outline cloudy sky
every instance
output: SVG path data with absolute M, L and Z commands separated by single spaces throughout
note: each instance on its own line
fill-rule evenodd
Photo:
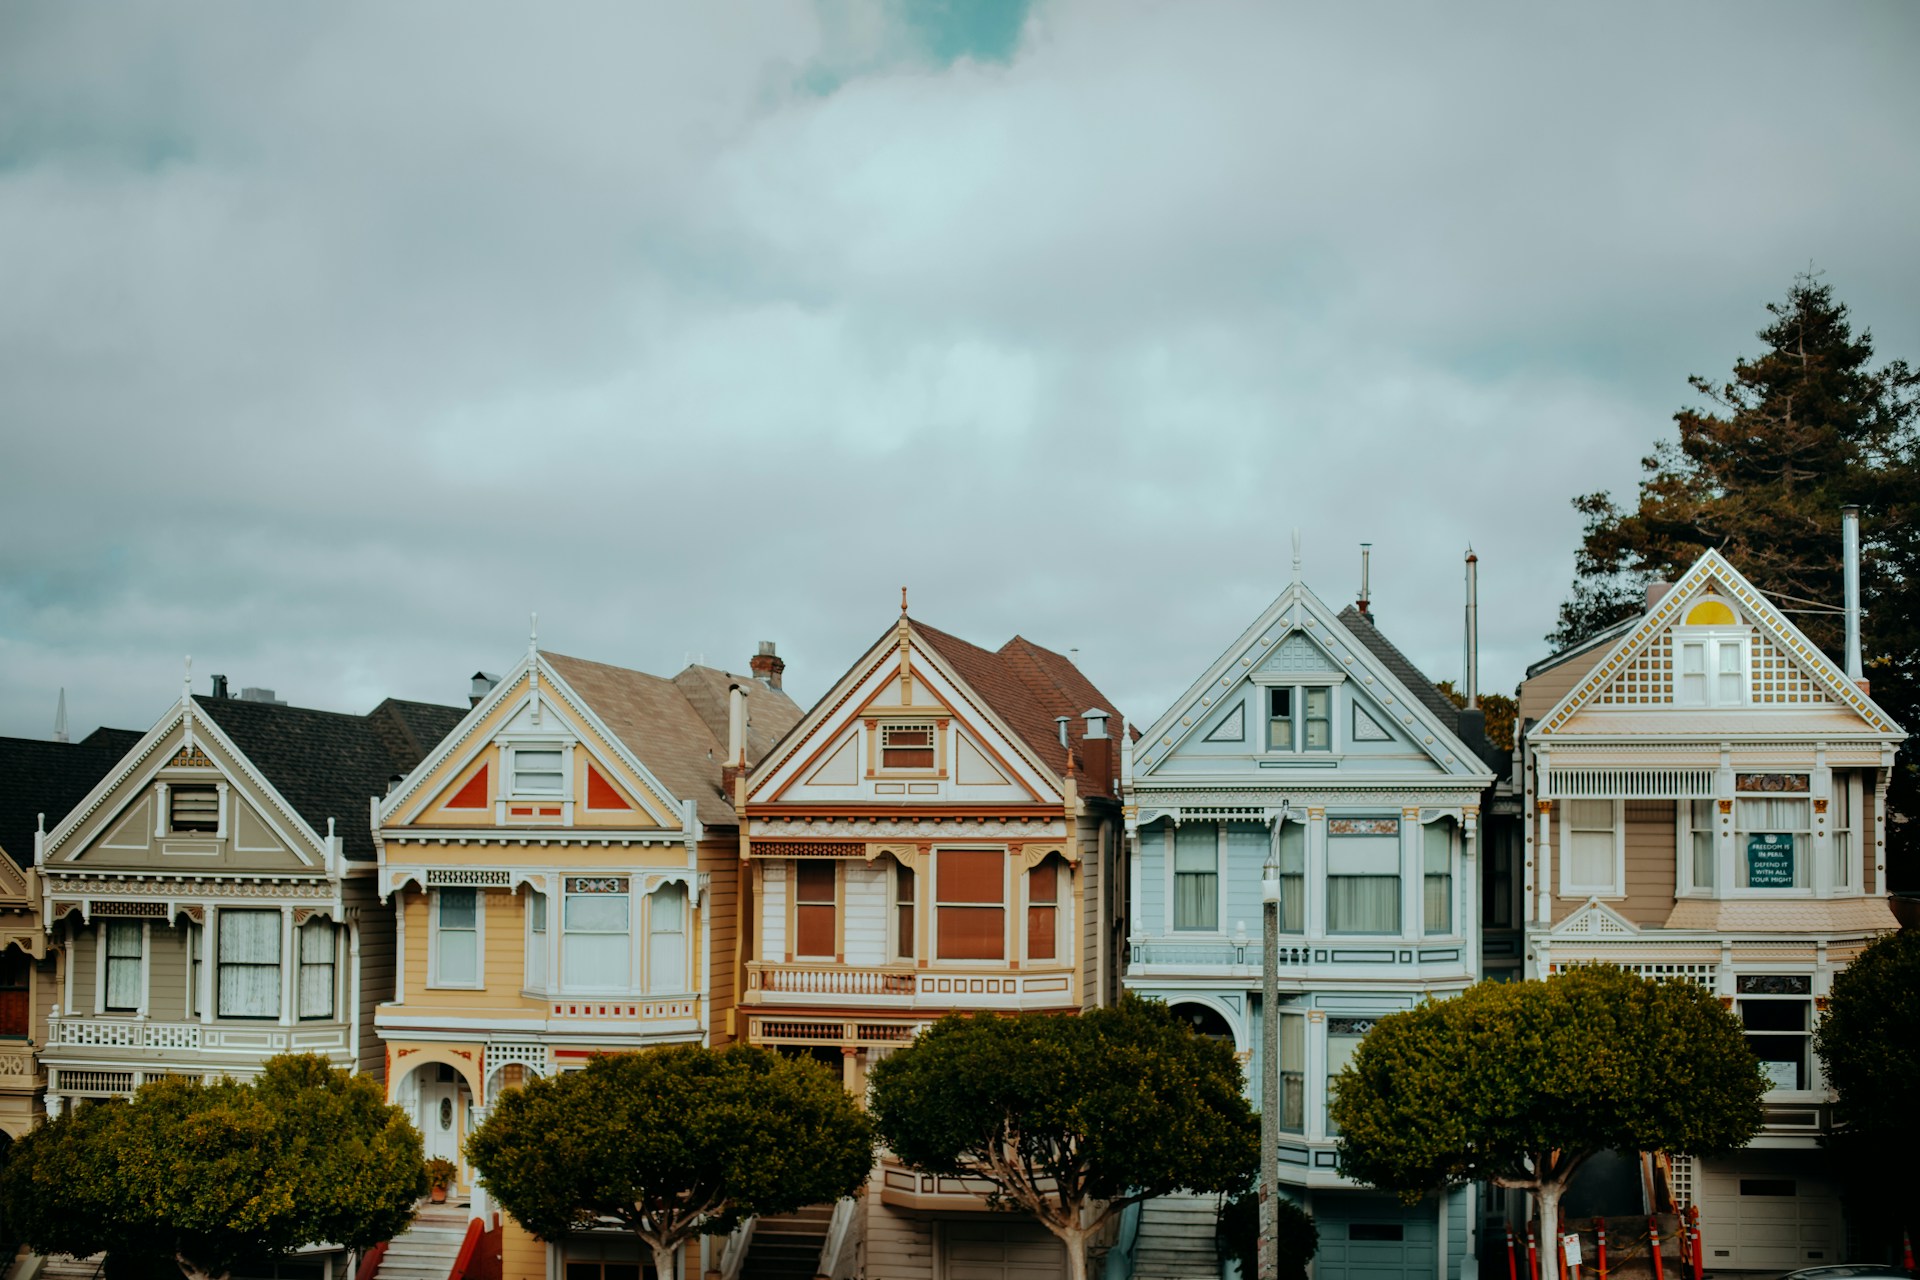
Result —
M 901 583 L 925 620 L 992 646 L 1016 632 L 1066 651 L 1135 719 L 1151 720 L 1287 581 L 1293 528 L 1300 528 L 1309 584 L 1334 605 L 1352 598 L 1367 539 L 1382 626 L 1437 679 L 1459 674 L 1462 552 L 1481 553 L 1485 686 L 1509 689 L 1537 656 L 1571 572 L 1575 492 L 1630 488 L 1695 372 L 1724 375 L 1798 271 L 1816 263 L 1886 354 L 1920 358 L 1920 8 L 1909 3 L 1515 6 L 1164 3 L 906 4 L 86 6 L 49 1 L 0 11 L 0 734 L 45 736 L 64 685 L 76 736 L 100 722 L 144 729 L 178 693 L 182 660 L 305 705 L 362 711 L 387 694 L 456 702 L 475 668 L 502 670 L 523 650 L 532 609 L 549 648 L 667 674 L 691 658 L 740 668 L 758 639 L 777 640 L 795 693 L 810 702 L 895 615 Z

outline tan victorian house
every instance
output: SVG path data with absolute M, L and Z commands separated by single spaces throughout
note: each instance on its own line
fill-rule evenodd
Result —
M 34 863 L 41 833 L 82 799 L 140 738 L 138 732 L 102 728 L 78 743 L 0 737 L 0 854 L 0 965 L 0 1128 L 13 1137 L 22 1136 L 44 1112 L 45 1075 L 37 1050 L 45 1041 L 49 1015 L 59 996 L 59 956 L 42 925 L 38 875 Z
M 1836 973 L 1894 921 L 1885 898 L 1885 792 L 1902 729 L 1724 558 L 1709 551 L 1639 617 L 1530 669 L 1520 693 L 1522 776 L 1527 813 L 1523 910 L 1527 974 L 1535 977 L 1596 961 L 1706 986 L 1738 1014 L 1769 1081 L 1763 1132 L 1745 1150 L 1721 1160 L 1673 1162 L 1674 1198 L 1700 1208 L 1709 1268 L 1780 1271 L 1846 1260 L 1840 1206 L 1817 1149 L 1833 1102 L 1810 1039 Z
M 744 676 L 693 665 L 671 678 L 532 649 L 505 678 L 477 677 L 473 705 L 451 734 L 375 807 L 380 893 L 397 917 L 397 963 L 374 1020 L 386 1054 L 389 1097 L 413 1114 L 430 1154 L 456 1162 L 475 1218 L 491 1220 L 492 1208 L 464 1162 L 464 1141 L 501 1091 L 528 1079 L 584 1066 L 590 1055 L 674 1044 L 727 1042 L 734 994 L 739 838 L 726 761 L 756 761 L 800 716 L 779 685 L 783 665 L 767 644 Z M 511 1280 L 599 1280 L 640 1274 L 632 1235 L 588 1232 L 562 1241 L 539 1241 L 508 1220 L 500 1227 L 503 1274 Z M 723 1238 L 690 1249 L 681 1262 L 688 1280 L 716 1267 Z
M 848 1088 L 863 1094 L 867 1068 L 945 1013 L 976 1010 L 1074 1012 L 1117 998 L 1124 957 L 1124 878 L 1115 873 L 1121 841 L 1116 711 L 1067 658 L 1020 638 L 988 651 L 910 618 L 903 613 L 742 783 L 745 823 L 739 847 L 751 891 L 742 901 L 738 1033 L 751 1042 L 817 1058 L 843 1072 Z M 1054 1275 L 1063 1264 L 1058 1243 L 1028 1218 L 988 1211 L 976 1188 L 917 1173 L 883 1153 L 864 1196 L 841 1202 L 829 1221 L 758 1223 L 743 1274 L 773 1263 L 776 1249 L 820 1275 L 915 1280 L 972 1275 Z

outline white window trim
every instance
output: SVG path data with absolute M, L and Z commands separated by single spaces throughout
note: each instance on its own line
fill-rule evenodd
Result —
M 1676 897 L 1712 900 L 1720 896 L 1717 885 L 1702 887 L 1694 884 L 1692 876 L 1692 836 L 1694 832 L 1691 824 L 1690 807 L 1696 800 L 1690 798 L 1675 800 L 1675 875 Z M 1719 877 L 1720 868 L 1717 800 L 1702 801 L 1713 806 L 1713 821 L 1708 832 L 1713 841 L 1713 856 L 1716 881 Z
M 875 753 L 874 772 L 876 776 L 897 776 L 930 777 L 939 774 L 943 754 L 940 729 L 935 718 L 930 716 L 922 718 L 911 717 L 876 720 L 874 724 L 873 748 Z M 928 746 L 931 752 L 931 762 L 925 766 L 891 766 L 886 764 L 886 734 L 891 729 L 925 730 L 928 734 Z
M 522 995 L 545 997 L 558 990 L 555 980 L 557 961 L 555 953 L 555 896 L 533 883 L 524 884 L 528 896 L 522 904 L 523 926 Z M 535 952 L 535 938 L 544 938 L 546 975 L 542 985 L 536 986 L 528 980 L 527 961 Z M 546 929 L 537 933 L 533 927 L 533 915 L 530 909 L 532 895 L 537 893 L 546 899 Z
M 516 801 L 557 803 L 572 800 L 573 742 L 566 740 L 545 739 L 517 741 L 502 744 L 505 757 L 506 786 L 502 794 L 504 798 Z M 524 790 L 519 787 L 518 753 L 522 751 L 560 752 L 561 787 L 558 791 Z
M 1847 898 L 1863 896 L 1865 835 L 1860 821 L 1863 797 L 1862 774 L 1851 772 L 1828 786 L 1830 796 L 1842 790 L 1846 793 L 1848 824 L 1843 827 L 1832 822 L 1833 806 L 1830 799 L 1828 817 L 1828 888 L 1832 897 Z M 1838 837 L 1843 831 L 1850 834 L 1852 847 L 1847 860 L 1850 878 L 1848 885 L 1840 885 L 1836 875 L 1841 863 Z
M 549 937 L 557 934 L 555 964 L 563 970 L 550 982 L 552 994 L 588 997 L 637 996 L 645 993 L 641 962 L 645 935 L 641 929 L 641 900 L 645 895 L 636 892 L 634 876 L 630 873 L 615 873 L 627 881 L 627 888 L 619 895 L 574 895 L 603 897 L 622 896 L 627 900 L 628 983 L 623 987 L 586 987 L 573 984 L 568 973 L 564 972 L 566 879 L 563 875 L 559 880 L 560 893 L 549 899 Z M 572 875 L 597 875 L 605 872 L 586 873 L 573 871 Z
M 891 869 L 886 878 L 886 926 L 887 936 L 885 965 L 914 964 L 918 959 L 919 938 L 924 887 L 918 870 L 908 863 L 889 857 L 887 863 Z M 908 955 L 902 956 L 899 932 L 899 909 L 898 880 L 903 873 L 914 887 L 913 905 L 916 937 L 907 941 Z
M 1813 1037 L 1821 1016 L 1814 995 L 1777 996 L 1756 994 L 1735 994 L 1734 1016 L 1744 1022 L 1741 1006 L 1745 1002 L 1779 1002 L 1798 1001 L 1807 1005 L 1808 1027 L 1807 1032 L 1776 1032 L 1758 1031 L 1750 1034 L 1790 1035 L 1804 1038 L 1809 1087 L 1803 1089 L 1769 1088 L 1763 1095 L 1763 1100 L 1772 1103 L 1810 1103 L 1831 1100 L 1831 1088 L 1826 1079 L 1823 1062 L 1813 1046 Z M 1769 974 L 1780 973 L 1778 968 L 1769 968 L 1762 971 Z M 1743 1042 L 1747 1033 L 1743 1027 Z
M 634 931 L 643 942 L 640 947 L 642 966 L 634 971 L 640 975 L 639 989 L 653 996 L 690 994 L 688 990 L 670 991 L 653 990 L 652 947 L 654 935 L 652 917 L 656 896 L 677 885 L 682 893 L 681 937 L 682 969 L 686 977 L 684 987 L 697 988 L 698 983 L 692 945 L 694 930 L 691 918 L 694 906 L 690 887 L 683 881 L 668 879 L 644 895 L 641 929 Z
M 1038 867 L 1041 863 L 1020 873 L 1022 889 L 1021 914 L 1018 929 L 1021 939 L 1021 960 L 1024 965 L 1042 965 L 1069 968 L 1074 949 L 1070 943 L 1074 917 L 1071 909 L 1074 896 L 1073 864 L 1060 856 L 1053 907 L 1055 914 L 1055 954 L 1051 957 L 1034 958 L 1030 953 L 1031 939 L 1028 934 L 1026 912 L 1032 905 L 1027 896 L 1030 872 Z M 1049 855 L 1040 862 L 1051 859 L 1055 855 Z
M 429 989 L 485 990 L 486 945 L 485 936 L 487 908 L 485 888 L 472 887 L 475 900 L 475 920 L 476 974 L 473 983 L 443 981 L 439 973 L 439 911 L 441 888 L 428 891 L 428 975 L 426 985 Z
M 108 918 L 101 918 L 96 938 L 95 993 L 93 1005 L 96 1016 L 136 1018 L 145 1018 L 148 1014 L 151 953 L 151 921 L 142 920 L 139 994 L 135 1010 L 107 1010 L 105 1005 L 108 955 L 107 936 L 110 924 L 116 922 Z
M 1573 861 L 1571 855 L 1572 829 L 1570 800 L 1556 801 L 1557 837 L 1554 850 L 1559 882 L 1559 896 L 1564 898 L 1591 897 L 1619 899 L 1625 897 L 1624 848 L 1624 799 L 1614 799 L 1609 802 L 1613 805 L 1613 880 L 1608 885 L 1584 885 L 1573 882 L 1570 874 Z
M 1014 919 L 1017 904 L 1013 884 L 1015 858 L 1009 846 L 936 845 L 931 849 L 930 900 L 926 907 L 934 913 L 928 920 L 929 960 L 931 967 L 965 970 L 1006 969 L 1011 959 L 1025 950 L 1017 935 L 1018 927 Z M 1002 957 L 997 959 L 960 959 L 939 957 L 938 932 L 939 909 L 937 865 L 940 854 L 947 851 L 966 852 L 997 852 L 1001 855 L 1003 875 L 1001 908 L 1003 916 Z M 953 907 L 986 906 L 991 904 L 952 903 Z
M 1777 901 L 1811 900 L 1822 897 L 1817 885 L 1819 850 L 1816 845 L 1811 787 L 1807 792 L 1781 793 L 1738 793 L 1734 796 L 1730 827 L 1728 881 L 1719 896 L 1726 898 Z M 1799 833 L 1804 838 L 1798 855 L 1803 861 L 1807 883 L 1804 887 L 1784 888 L 1755 888 L 1738 884 L 1745 848 L 1740 819 L 1741 800 L 1802 800 L 1807 806 L 1807 828 Z
M 1318 758 L 1338 755 L 1344 751 L 1344 738 L 1336 687 L 1346 682 L 1346 675 L 1338 673 L 1296 673 L 1274 672 L 1250 676 L 1250 683 L 1260 690 L 1256 719 L 1259 726 L 1261 755 Z M 1304 744 L 1305 696 L 1307 689 L 1329 689 L 1328 728 L 1330 745 L 1325 749 L 1307 749 Z M 1276 747 L 1270 742 L 1271 716 L 1269 691 L 1276 688 L 1293 689 L 1292 747 Z
M 1752 664 L 1751 651 L 1754 629 L 1750 626 L 1729 626 L 1693 627 L 1675 626 L 1671 631 L 1673 651 L 1672 687 L 1675 707 L 1691 710 L 1744 708 L 1751 705 Z M 1700 644 L 1704 649 L 1705 701 L 1700 703 L 1685 701 L 1683 645 Z M 1718 649 L 1725 644 L 1733 644 L 1740 655 L 1739 698 L 1732 703 L 1719 699 L 1717 687 L 1719 675 Z
M 1163 848 L 1164 895 L 1165 911 L 1163 935 L 1169 939 L 1214 939 L 1227 937 L 1228 880 L 1226 822 L 1213 822 L 1216 829 L 1216 926 L 1213 930 L 1177 928 L 1175 917 L 1175 888 L 1177 881 L 1175 854 L 1179 824 L 1167 821 L 1164 825 Z

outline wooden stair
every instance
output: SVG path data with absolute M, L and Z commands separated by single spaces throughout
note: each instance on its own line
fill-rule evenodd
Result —
M 833 1217 L 834 1205 L 828 1204 L 804 1208 L 792 1214 L 757 1219 L 740 1280 L 814 1280 Z

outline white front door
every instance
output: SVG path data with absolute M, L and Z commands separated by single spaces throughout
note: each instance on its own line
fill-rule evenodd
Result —
M 420 1109 L 417 1120 L 424 1137 L 425 1154 L 428 1158 L 441 1157 L 460 1164 L 460 1089 L 458 1083 L 423 1082 L 420 1087 Z

